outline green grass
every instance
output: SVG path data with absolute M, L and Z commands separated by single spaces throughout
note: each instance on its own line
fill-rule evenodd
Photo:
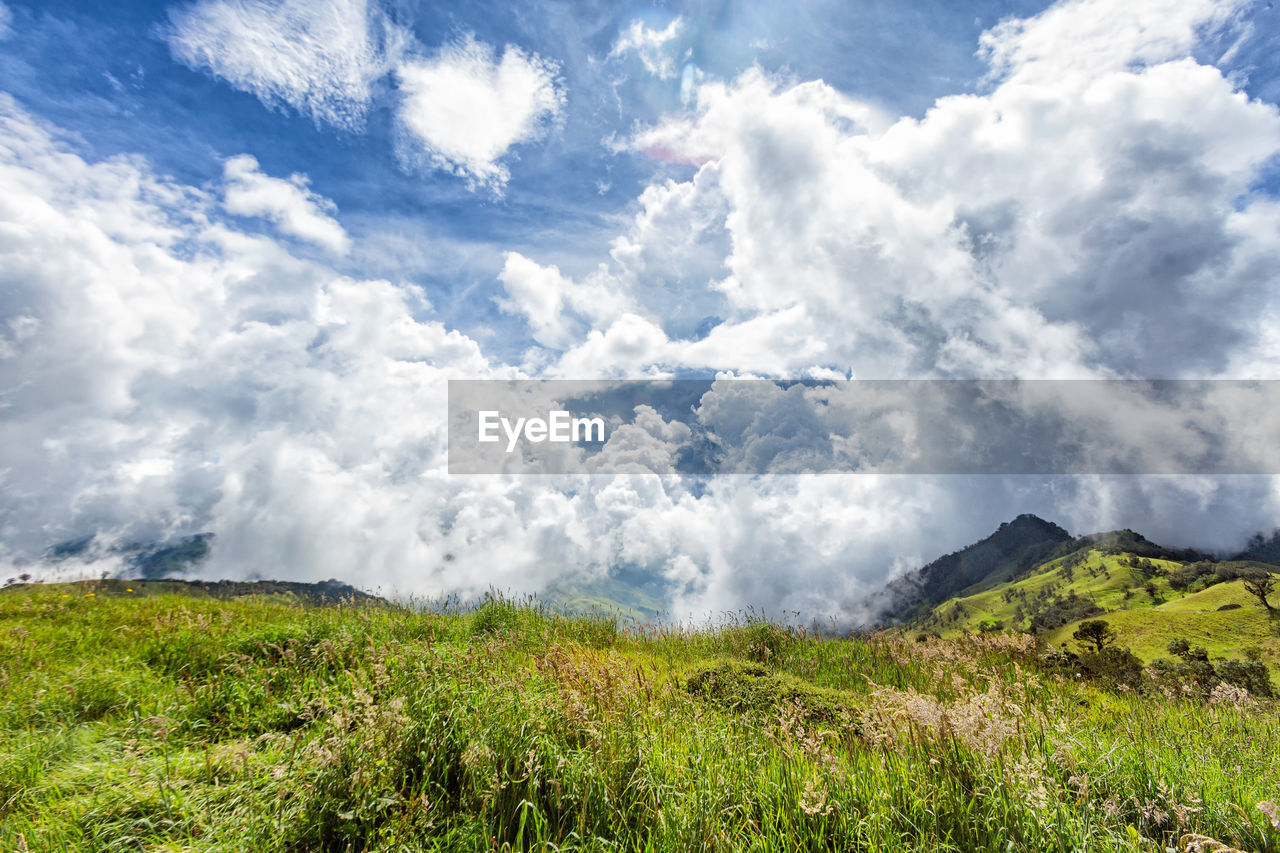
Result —
M 1255 599 L 1244 591 L 1242 582 L 1234 581 L 1215 585 L 1204 590 L 1149 608 L 1108 613 L 1102 616 L 1117 632 L 1117 644 L 1128 647 L 1147 663 L 1158 657 L 1171 658 L 1166 646 L 1175 638 L 1185 638 L 1193 645 L 1202 646 L 1214 658 L 1239 657 L 1244 649 L 1252 647 L 1262 650 L 1262 658 L 1273 672 L 1280 672 L 1280 636 L 1276 634 L 1277 621 L 1266 614 Z M 1079 623 L 1074 622 L 1045 635 L 1044 640 L 1051 644 L 1070 643 L 1072 634 Z M 1219 611 L 1226 604 L 1240 604 L 1238 609 Z
M 1054 674 L 1043 647 L 1022 636 L 960 637 L 919 643 L 889 634 L 857 639 L 820 638 L 746 617 L 709 629 L 621 628 L 601 617 L 572 617 L 493 598 L 474 612 L 432 612 L 376 605 L 315 607 L 254 597 L 228 600 L 63 585 L 25 588 L 0 595 L 0 850 L 286 851 L 568 850 L 671 851 L 1156 851 L 1195 831 L 1246 850 L 1280 853 L 1280 835 L 1256 804 L 1280 797 L 1280 724 L 1275 703 L 1210 704 L 1141 693 L 1111 693 Z

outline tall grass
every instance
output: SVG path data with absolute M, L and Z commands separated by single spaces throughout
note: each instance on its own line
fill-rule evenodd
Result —
M 887 636 L 832 640 L 745 615 L 702 629 L 645 626 L 622 630 L 611 619 L 564 616 L 494 597 L 472 611 L 363 606 L 310 608 L 250 599 L 225 601 L 96 593 L 90 584 L 12 590 L 0 597 L 0 850 L 403 851 L 407 850 L 850 851 L 1164 850 L 1194 832 L 1241 849 L 1280 852 L 1266 803 L 1280 798 L 1280 731 L 1276 705 L 1249 700 L 1213 705 L 1159 695 L 1108 692 L 1053 673 L 1029 638 L 1006 636 L 913 642 Z

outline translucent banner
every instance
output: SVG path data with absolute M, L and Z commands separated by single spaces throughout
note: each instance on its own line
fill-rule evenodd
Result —
M 1280 474 L 1280 382 L 1219 380 L 910 380 L 789 381 L 721 380 L 520 381 L 452 380 L 449 384 L 449 470 L 451 474 L 680 474 L 684 475 L 845 474 Z

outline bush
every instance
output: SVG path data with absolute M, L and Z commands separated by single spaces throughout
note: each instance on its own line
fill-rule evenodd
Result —
M 1073 589 L 1066 597 L 1057 596 L 1038 603 L 1031 615 L 1031 630 L 1036 633 L 1047 632 L 1072 622 L 1103 614 L 1103 609 L 1090 599 L 1076 594 Z
M 1205 561 L 1199 561 L 1175 569 L 1168 574 L 1168 581 L 1172 589 L 1182 591 L 1186 590 L 1202 578 L 1206 578 L 1205 587 L 1221 581 L 1221 578 L 1217 576 L 1214 565 Z
M 1273 698 L 1275 694 L 1266 665 L 1257 661 L 1226 660 L 1217 666 L 1217 675 L 1225 682 L 1246 690 L 1253 696 L 1261 698 Z
M 1136 689 L 1141 686 L 1143 679 L 1143 663 L 1129 649 L 1111 646 L 1100 650 L 1084 653 L 1079 656 L 1079 663 L 1083 675 L 1091 681 L 1102 686 L 1112 688 L 1124 687 Z
M 1203 647 L 1193 646 L 1184 638 L 1176 638 L 1167 645 L 1167 650 L 1187 662 L 1208 662 L 1208 653 Z
M 1153 661 L 1147 672 L 1154 682 L 1160 686 L 1179 693 L 1206 697 L 1221 680 L 1213 666 L 1207 660 L 1173 661 L 1161 658 Z

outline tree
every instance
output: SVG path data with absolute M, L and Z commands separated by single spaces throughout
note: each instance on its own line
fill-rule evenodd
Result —
M 1244 588 L 1250 594 L 1256 597 L 1264 608 L 1270 613 L 1274 613 L 1275 609 L 1267 600 L 1268 595 L 1274 590 L 1275 580 L 1269 573 L 1264 572 L 1258 575 L 1244 579 Z
M 1073 638 L 1085 649 L 1099 652 L 1116 640 L 1117 634 L 1105 620 L 1088 620 L 1081 623 L 1073 634 Z
M 1193 646 L 1184 638 L 1176 638 L 1167 645 L 1167 650 L 1187 662 L 1208 662 L 1208 652 L 1203 647 Z

